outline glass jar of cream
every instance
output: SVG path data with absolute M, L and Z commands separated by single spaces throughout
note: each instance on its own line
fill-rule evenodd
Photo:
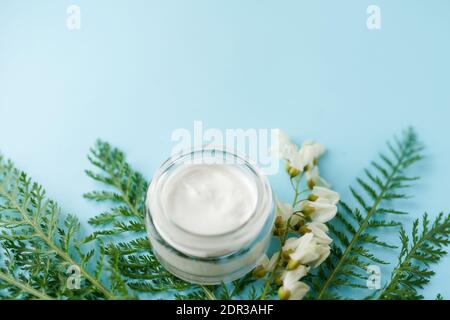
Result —
M 215 284 L 232 281 L 243 276 L 254 268 L 267 249 L 270 241 L 274 215 L 272 192 L 267 179 L 257 167 L 244 158 L 225 150 L 201 148 L 171 157 L 161 166 L 154 176 L 148 190 L 146 202 L 146 223 L 149 236 L 155 255 L 164 267 L 176 276 L 187 281 L 202 284 Z

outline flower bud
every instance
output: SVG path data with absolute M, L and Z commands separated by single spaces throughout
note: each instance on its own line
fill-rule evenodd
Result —
M 300 171 L 300 170 L 296 169 L 298 168 L 293 167 L 288 163 L 286 163 L 286 170 L 290 177 L 293 178 L 299 175 Z
M 313 202 L 317 200 L 318 198 L 318 196 L 314 194 L 310 194 L 308 197 L 308 200 Z
M 294 231 L 298 231 L 299 229 L 305 225 L 305 221 L 302 219 L 303 220 L 299 220 L 292 228 Z
M 275 223 L 274 224 L 276 228 L 282 228 L 284 226 L 284 222 L 282 217 L 281 216 L 277 216 L 275 220 Z
M 282 259 L 287 260 L 291 259 L 290 258 L 290 254 L 294 252 L 294 250 L 292 249 L 288 249 L 290 250 L 285 250 L 281 252 L 281 255 Z
M 285 229 L 283 228 L 277 228 L 276 226 L 273 230 L 273 235 L 277 236 L 281 236 L 284 235 L 285 231 Z
M 307 216 L 309 216 L 313 213 L 315 212 L 315 208 L 311 206 L 308 205 L 302 209 L 302 213 Z
M 284 287 L 280 287 L 278 291 L 278 296 L 280 300 L 288 300 L 290 296 L 290 291 L 285 289 Z
M 294 270 L 300 265 L 300 261 L 290 260 L 289 261 L 287 265 L 287 270 L 289 271 Z
M 302 235 L 306 234 L 307 233 L 311 232 L 311 230 L 306 226 L 301 226 L 303 227 L 299 228 L 298 232 Z
M 313 190 L 312 189 L 314 188 L 315 184 L 314 180 L 310 179 L 307 181 L 307 182 L 309 189 Z
M 267 274 L 267 270 L 263 267 L 261 266 L 257 266 L 253 271 L 252 273 L 254 277 L 260 279 L 264 277 Z

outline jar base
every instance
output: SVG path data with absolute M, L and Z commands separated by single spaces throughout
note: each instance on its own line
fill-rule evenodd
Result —
M 229 283 L 243 277 L 250 272 L 256 267 L 257 263 L 252 264 L 243 266 L 239 269 L 231 273 L 224 275 L 213 276 L 197 275 L 190 273 L 185 272 L 181 270 L 166 262 L 161 256 L 154 252 L 155 255 L 158 260 L 165 269 L 178 278 L 187 282 L 195 284 L 204 285 L 219 285 L 225 283 Z

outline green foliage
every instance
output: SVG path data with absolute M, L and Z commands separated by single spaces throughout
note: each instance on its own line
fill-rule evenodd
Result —
M 112 286 L 126 296 L 136 297 L 138 292 L 178 292 L 178 296 L 182 296 L 181 291 L 192 290 L 199 296 L 203 290 L 198 291 L 198 286 L 187 283 L 173 276 L 162 267 L 152 253 L 149 240 L 147 239 L 144 221 L 145 213 L 145 197 L 147 189 L 147 180 L 127 163 L 123 152 L 102 141 L 98 141 L 88 157 L 91 163 L 98 171 L 86 170 L 88 176 L 104 185 L 105 190 L 89 192 L 85 194 L 85 198 L 99 202 L 112 204 L 111 209 L 96 216 L 88 222 L 98 229 L 84 241 L 100 240 L 99 246 L 103 254 L 103 259 L 107 262 Z
M 261 294 L 261 285 L 250 274 L 234 282 L 217 286 L 200 286 L 187 283 L 171 275 L 156 260 L 147 237 L 144 223 L 147 180 L 127 163 L 124 153 L 99 140 L 90 153 L 89 159 L 95 169 L 86 171 L 87 175 L 102 185 L 103 189 L 85 194 L 85 198 L 107 205 L 108 209 L 88 221 L 96 230 L 86 237 L 80 230 L 80 224 L 75 216 L 61 214 L 61 210 L 57 203 L 47 198 L 43 188 L 0 156 L 0 299 L 106 299 L 147 297 L 145 293 L 172 293 L 176 299 L 257 299 Z M 331 255 L 314 276 L 309 279 L 312 288 L 311 299 L 332 299 L 343 298 L 337 290 L 343 287 L 365 288 L 366 269 L 369 264 L 387 264 L 370 251 L 373 246 L 394 250 L 396 246 L 381 240 L 374 233 L 377 229 L 401 227 L 400 235 L 401 245 L 398 264 L 394 269 L 390 280 L 381 290 L 369 297 L 383 299 L 423 299 L 419 292 L 435 273 L 429 269 L 432 263 L 437 263 L 446 253 L 444 247 L 450 243 L 450 217 L 442 214 L 431 224 L 427 216 L 414 222 L 411 236 L 407 235 L 401 224 L 390 217 L 405 213 L 392 207 L 393 200 L 409 198 L 404 191 L 417 178 L 408 176 L 406 171 L 421 158 L 422 147 L 412 129 L 405 131 L 400 139 L 388 144 L 389 154 L 381 154 L 379 161 L 373 162 L 371 169 L 365 170 L 365 179 L 356 179 L 359 187 L 350 189 L 356 205 L 352 207 L 345 202 L 341 202 L 339 212 L 330 229 L 335 240 Z M 82 280 L 78 290 L 67 289 L 68 271 L 71 266 L 80 270 Z
M 339 212 L 330 229 L 335 239 L 331 255 L 319 270 L 316 277 L 312 280 L 313 296 L 317 299 L 336 299 L 340 298 L 335 289 L 342 287 L 366 288 L 365 281 L 367 277 L 364 273 L 370 264 L 386 264 L 386 262 L 378 258 L 368 250 L 369 245 L 392 249 L 396 247 L 379 239 L 372 231 L 379 228 L 387 228 L 399 226 L 398 222 L 389 220 L 388 215 L 405 214 L 388 205 L 395 200 L 409 198 L 404 192 L 416 178 L 408 176 L 406 172 L 414 163 L 421 159 L 422 146 L 418 141 L 415 133 L 411 128 L 403 133 L 401 139 L 394 139 L 394 143 L 388 143 L 389 153 L 383 153 L 379 155 L 379 160 L 372 162 L 372 169 L 365 169 L 365 178 L 357 178 L 358 189 L 350 187 L 351 193 L 357 205 L 353 209 L 346 202 L 341 202 Z
M 245 276 L 235 281 L 228 285 L 224 284 L 217 288 L 216 289 L 219 299 L 224 300 L 230 300 L 238 298 L 244 298 L 248 300 L 256 300 L 259 295 L 258 292 L 259 291 L 256 286 L 255 279 L 251 273 L 250 273 Z
M 416 300 L 423 299 L 423 296 L 418 293 L 418 289 L 423 289 L 424 285 L 428 284 L 431 278 L 435 273 L 430 269 L 430 265 L 439 262 L 443 256 L 447 254 L 444 248 L 450 244 L 450 215 L 445 216 L 441 212 L 430 226 L 430 221 L 426 213 L 421 221 L 418 219 L 414 221 L 411 235 L 409 238 L 404 228 L 401 228 L 400 235 L 400 239 L 402 244 L 398 263 L 392 273 L 391 279 L 386 285 L 379 296 L 379 299 L 392 300 Z M 442 299 L 442 295 L 438 295 L 437 299 Z
M 24 173 L 16 169 L 10 161 L 5 161 L 0 155 L 0 298 L 13 299 L 85 299 L 93 299 L 114 298 L 110 292 L 87 271 L 88 265 L 93 256 L 93 251 L 83 252 L 78 241 L 80 225 L 77 219 L 70 214 L 64 218 L 60 215 L 60 209 L 55 202 L 46 198 L 45 192 L 41 186 L 34 182 Z M 80 271 L 84 279 L 77 290 L 68 289 L 67 284 L 69 267 L 75 268 Z

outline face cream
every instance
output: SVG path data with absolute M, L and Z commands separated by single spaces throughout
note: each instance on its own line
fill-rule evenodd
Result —
M 146 222 L 150 240 L 155 254 L 166 269 L 182 279 L 192 282 L 204 284 L 215 284 L 234 280 L 244 275 L 253 269 L 266 250 L 269 242 L 274 218 L 272 192 L 266 177 L 261 174 L 259 169 L 243 158 L 226 151 L 214 149 L 198 149 L 168 159 L 155 174 L 148 191 L 146 203 L 147 209 Z

